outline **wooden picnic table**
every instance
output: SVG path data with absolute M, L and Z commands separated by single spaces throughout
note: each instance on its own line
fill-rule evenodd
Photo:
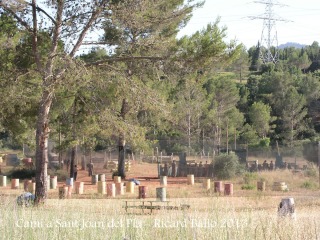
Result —
M 145 210 L 150 210 L 150 214 L 151 212 L 152 214 L 153 210 L 186 210 L 190 208 L 190 205 L 185 204 L 177 205 L 172 205 L 170 201 L 162 201 L 152 200 L 148 200 L 142 199 L 144 200 L 134 200 L 136 201 L 129 200 L 125 201 L 125 205 L 124 207 L 127 213 L 128 211 L 128 209 L 141 209 L 143 214 L 144 212 L 145 214 Z

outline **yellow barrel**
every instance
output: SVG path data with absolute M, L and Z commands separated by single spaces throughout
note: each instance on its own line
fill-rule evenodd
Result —
M 119 176 L 115 176 L 113 177 L 114 183 L 121 183 L 121 177 Z
M 133 194 L 134 193 L 134 189 L 135 183 L 131 181 L 127 182 L 126 183 L 126 192 L 128 193 L 132 193 Z
M 194 176 L 192 173 L 191 175 L 187 175 L 187 184 L 190 185 L 194 185 Z
M 203 188 L 206 188 L 204 189 L 209 190 L 211 187 L 211 183 L 210 179 L 203 179 Z
M 75 190 L 76 194 L 83 194 L 84 192 L 84 182 L 75 182 Z
M 97 189 L 98 187 L 98 193 L 101 194 L 106 194 L 106 182 L 104 181 L 99 181 L 98 184 Z

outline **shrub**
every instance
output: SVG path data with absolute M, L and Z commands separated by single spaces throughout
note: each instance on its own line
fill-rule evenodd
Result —
M 313 189 L 317 187 L 318 186 L 314 183 L 309 181 L 306 181 L 302 183 L 301 187 L 307 189 Z
M 68 174 L 70 173 L 65 170 L 61 170 L 63 169 L 59 170 L 58 170 L 53 173 L 52 174 L 52 175 L 56 175 L 57 176 L 57 180 L 60 181 L 66 181 L 67 177 L 68 179 L 70 175 Z
M 35 175 L 36 171 L 33 169 L 15 169 L 11 171 L 8 175 L 9 178 L 14 179 L 16 178 L 21 179 L 30 179 L 34 177 L 35 177 Z
M 304 172 L 304 175 L 307 177 L 317 177 L 318 175 L 318 169 L 316 165 L 312 163 L 310 163 L 307 168 Z
M 241 189 L 244 190 L 251 190 L 255 189 L 255 186 L 250 184 L 246 184 L 242 186 Z
M 269 147 L 270 143 L 270 138 L 264 138 L 260 140 L 259 145 L 261 147 Z
M 250 184 L 252 180 L 256 180 L 258 178 L 258 174 L 256 173 L 247 172 L 246 174 L 245 172 L 243 179 L 244 177 L 244 183 L 246 184 Z
M 241 165 L 240 165 L 238 157 L 234 154 L 221 154 L 215 158 L 214 169 L 213 168 L 214 173 L 214 177 L 215 176 L 219 179 L 229 179 L 234 177 L 241 172 Z

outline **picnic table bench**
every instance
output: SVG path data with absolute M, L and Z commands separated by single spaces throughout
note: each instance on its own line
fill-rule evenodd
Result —
M 130 200 L 132 201 L 125 201 L 125 206 L 123 206 L 125 209 L 127 213 L 128 211 L 128 209 L 137 209 L 142 210 L 142 213 L 145 213 L 145 210 L 150 210 L 150 214 L 151 212 L 152 214 L 153 210 L 186 210 L 190 208 L 190 205 L 186 204 L 174 205 L 170 204 L 170 201 L 164 201 L 144 200 L 140 200 L 134 201 Z

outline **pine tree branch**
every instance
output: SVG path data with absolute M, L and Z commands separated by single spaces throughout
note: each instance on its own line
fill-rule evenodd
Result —
M 103 60 L 97 61 L 92 63 L 88 63 L 84 66 L 97 66 L 102 65 L 107 62 L 119 62 L 123 61 L 138 60 L 153 60 L 160 61 L 165 59 L 165 57 L 161 57 L 143 56 L 129 56 L 127 57 L 116 57 Z
M 5 11 L 11 14 L 18 22 L 19 23 L 26 28 L 27 31 L 32 33 L 33 31 L 28 24 L 28 23 L 18 16 L 13 10 L 8 7 L 1 1 L 0 2 L 0 7 L 2 7 L 4 11 Z

